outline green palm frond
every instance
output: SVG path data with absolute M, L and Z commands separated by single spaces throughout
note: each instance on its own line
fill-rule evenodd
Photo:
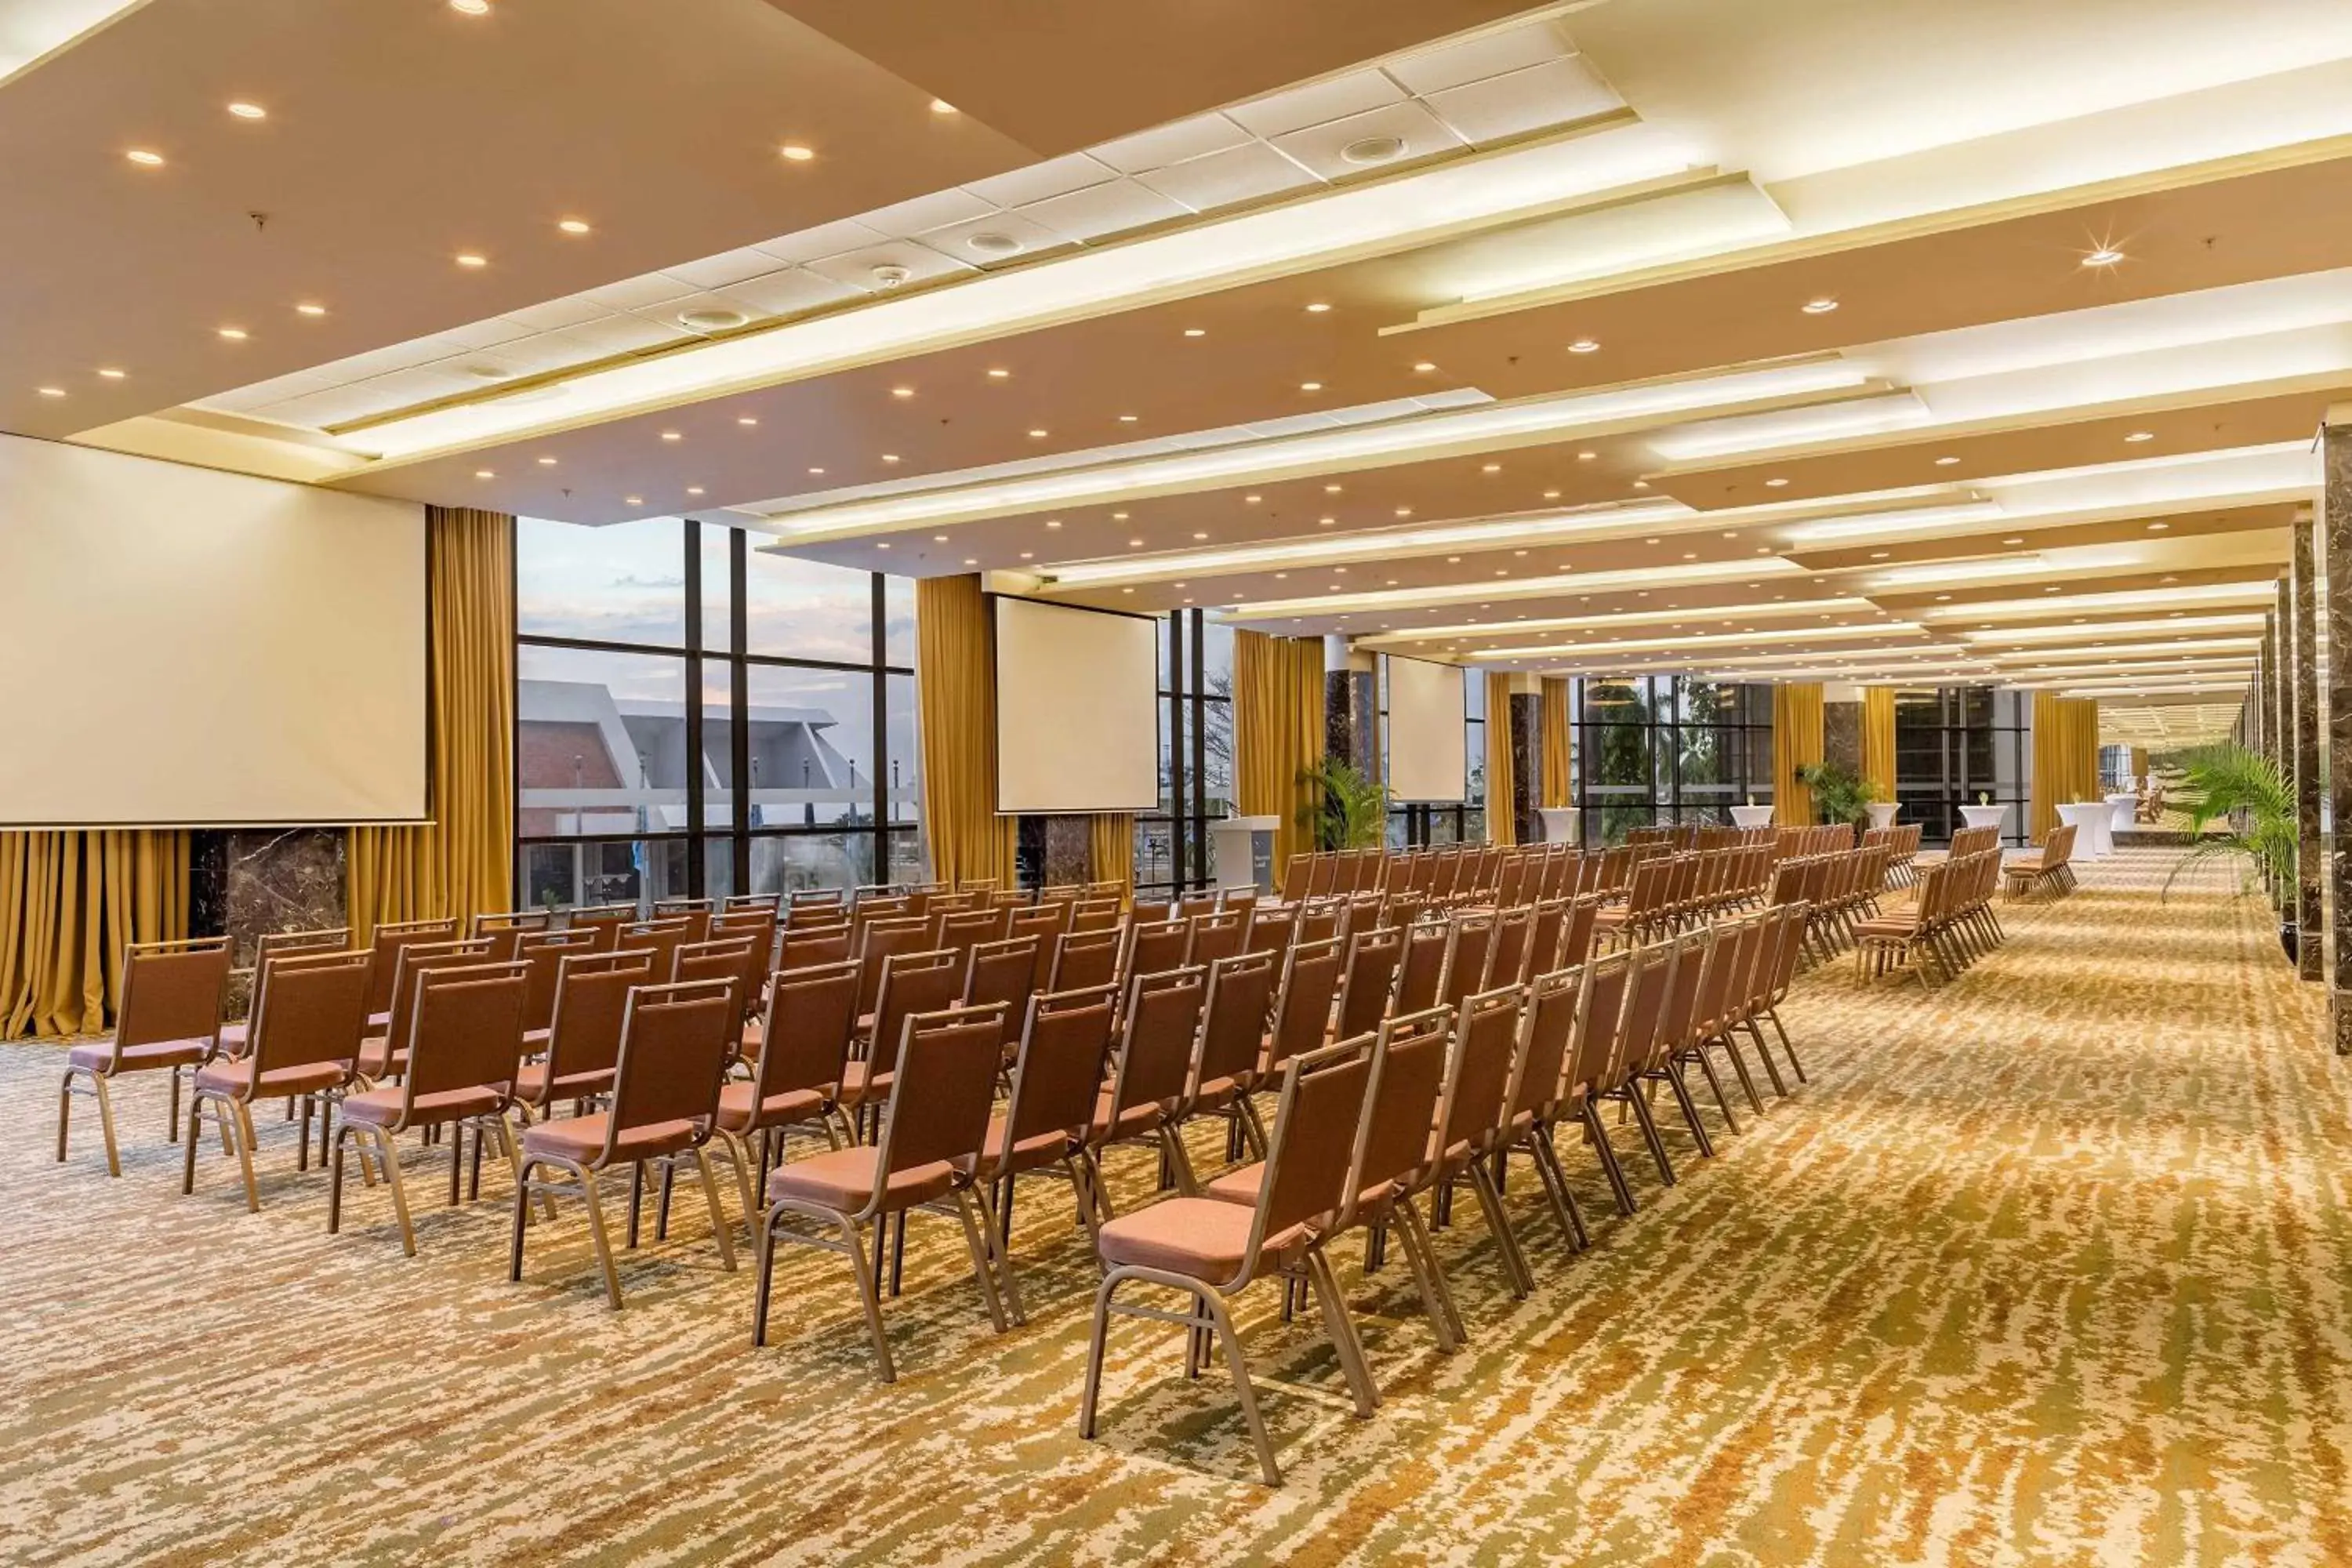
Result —
M 1385 786 L 1351 765 L 1327 758 L 1318 765 L 1299 771 L 1297 783 L 1313 786 L 1315 798 L 1299 807 L 1297 816 L 1298 827 L 1311 835 L 1318 849 L 1368 848 L 1381 843 L 1386 834 L 1388 800 Z
M 2193 865 L 2219 857 L 2239 856 L 2249 862 L 2241 895 L 2263 875 L 2275 883 L 2294 877 L 2299 838 L 2293 788 L 2273 760 L 2242 746 L 2221 743 L 2189 753 L 2185 759 L 2183 786 L 2178 798 L 2190 810 L 2191 830 L 2201 837 L 2167 877 L 2162 892 L 2168 897 L 2175 880 Z M 2203 837 L 2206 828 L 2217 820 L 2231 823 L 2231 831 L 2220 837 Z

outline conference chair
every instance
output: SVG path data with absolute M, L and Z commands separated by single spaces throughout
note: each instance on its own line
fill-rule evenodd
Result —
M 775 965 L 779 971 L 830 965 L 853 959 L 851 927 L 845 924 L 827 927 L 786 927 L 779 938 Z
M 420 973 L 406 1045 L 407 1068 L 399 1086 L 345 1094 L 341 1101 L 341 1121 L 334 1131 L 327 1226 L 330 1235 L 339 1232 L 343 1201 L 344 1143 L 359 1137 L 371 1140 L 386 1177 L 406 1257 L 416 1256 L 415 1236 L 399 1160 L 397 1136 L 415 1128 L 433 1127 L 452 1130 L 450 1203 L 457 1203 L 467 1128 L 473 1130 L 477 1178 L 483 1139 L 495 1139 L 512 1173 L 520 1169 L 509 1115 L 522 1051 L 522 1020 L 530 966 L 517 961 Z
M 1133 922 L 1127 928 L 1127 950 L 1120 968 L 1128 976 L 1160 973 L 1184 965 L 1192 938 L 1192 926 L 1181 918 L 1162 921 Z
M 293 1096 L 310 1101 L 323 1098 L 331 1119 L 333 1102 L 352 1082 L 371 994 L 371 952 L 289 955 L 272 960 L 243 1058 L 208 1061 L 196 1071 L 184 1154 L 183 1194 L 193 1194 L 199 1124 L 205 1106 L 213 1108 L 226 1148 L 232 1147 L 239 1159 L 247 1208 L 257 1213 L 259 1206 L 253 1161 L 254 1128 L 251 1109 L 254 1100 Z M 308 1168 L 308 1111 L 299 1145 L 302 1168 Z
M 1244 1142 L 1255 1156 L 1264 1151 L 1258 1130 L 1240 1109 L 1257 1081 L 1278 979 L 1286 966 L 1271 952 L 1250 952 L 1219 959 L 1208 966 L 1208 986 L 1195 1058 L 1179 1122 L 1197 1117 L 1217 1116 L 1228 1121 L 1227 1160 L 1236 1159 Z M 1322 1044 L 1319 1028 L 1311 1045 Z
M 1628 983 L 1637 961 L 1633 952 L 1621 952 L 1590 959 L 1582 968 L 1583 979 L 1565 1072 L 1564 1096 L 1558 1113 L 1558 1121 L 1574 1120 L 1581 1126 L 1587 1144 L 1593 1149 L 1621 1215 L 1630 1215 L 1639 1206 L 1597 1110 L 1598 1099 L 1614 1084 Z
M 1342 1205 L 1370 1078 L 1370 1042 L 1352 1039 L 1295 1058 L 1285 1068 L 1258 1199 L 1248 1207 L 1211 1197 L 1175 1196 L 1105 1223 L 1094 1238 L 1105 1275 L 1097 1294 L 1079 1417 L 1080 1436 L 1094 1438 L 1109 1317 L 1114 1314 L 1174 1324 L 1187 1330 L 1186 1373 L 1198 1372 L 1203 1318 L 1220 1341 L 1265 1483 L 1279 1486 L 1282 1476 L 1258 1407 L 1227 1302 L 1261 1277 L 1306 1278 L 1318 1299 L 1360 1417 L 1371 1415 L 1374 1398 L 1357 1338 L 1320 1244 L 1321 1229 Z M 1194 1304 L 1189 1314 L 1121 1302 L 1118 1292 L 1132 1282 L 1182 1291 Z
M 1436 1119 L 1430 1186 L 1442 1215 L 1450 1217 L 1449 1190 L 1456 1181 L 1467 1180 L 1493 1236 L 1501 1271 L 1512 1297 L 1523 1300 L 1533 1288 L 1525 1257 L 1493 1180 L 1490 1159 L 1503 1141 L 1506 1106 L 1518 1054 L 1521 989 L 1515 985 L 1473 994 L 1455 1005 L 1455 1042 Z
M 559 1101 L 584 1102 L 611 1093 L 631 990 L 656 983 L 651 953 L 566 951 L 558 957 L 556 987 L 541 1060 L 524 1063 L 518 1071 L 513 1099 L 525 1121 L 551 1116 Z
M 997 1283 L 996 1224 L 986 1188 L 976 1179 L 987 1142 L 1004 1024 L 992 1009 L 951 1008 L 907 1016 L 888 1069 L 903 1091 L 892 1097 L 874 1142 L 786 1163 L 770 1173 L 759 1240 L 752 1336 L 755 1347 L 766 1343 L 775 1243 L 785 1239 L 839 1252 L 850 1259 L 876 1356 L 877 1382 L 895 1382 L 895 1366 L 878 1308 L 881 1223 L 917 1209 L 955 1214 L 961 1221 L 974 1274 L 992 1325 L 1001 1334 L 1008 1326 Z M 877 1227 L 877 1250 L 869 1265 L 862 1237 L 868 1225 Z M 838 1233 L 835 1237 L 793 1228 L 788 1220 L 802 1219 Z
M 1027 934 L 974 944 L 967 957 L 960 1005 L 968 1007 L 999 1005 L 1003 1008 L 1009 1035 L 1003 1043 L 1009 1051 L 1014 1039 L 1010 1033 L 1026 1016 L 1029 1000 L 1036 989 L 1041 947 L 1040 938 Z
M 458 965 L 473 965 L 489 962 L 490 939 L 485 938 L 431 942 L 409 942 L 394 949 L 394 984 L 390 994 L 389 1007 L 380 1017 L 372 1015 L 358 1053 L 355 1074 L 369 1089 L 404 1069 L 416 976 L 430 970 Z
M 1122 948 L 1122 934 L 1115 930 L 1091 931 L 1066 931 L 1057 936 L 1045 989 L 1056 993 L 1094 988 L 1116 982 Z
M 545 1049 L 560 983 L 562 963 L 567 955 L 583 955 L 601 951 L 601 939 L 595 931 L 562 929 L 522 933 L 516 943 L 515 960 L 528 965 L 524 1011 L 524 1038 L 527 1051 Z
M 675 952 L 688 942 L 700 940 L 696 933 L 696 921 L 688 915 L 665 916 L 623 925 L 615 935 L 616 951 L 646 951 L 654 955 L 656 977 L 667 977 L 672 968 Z M 707 913 L 702 922 L 707 925 Z
M 1350 934 L 1347 942 L 1344 973 L 1340 985 L 1333 1038 L 1346 1039 L 1374 1032 L 1387 1014 L 1405 942 L 1405 931 L 1391 927 L 1365 930 Z
M 771 990 L 762 1018 L 762 1046 L 750 1082 L 729 1082 L 721 1089 L 717 1117 L 718 1142 L 734 1169 L 747 1226 L 756 1226 L 760 1208 L 756 1196 L 781 1152 L 782 1136 L 792 1129 L 814 1125 L 834 1150 L 856 1140 L 846 1113 L 839 1103 L 841 1082 L 853 1042 L 857 970 L 852 963 L 781 973 Z
M 1591 1241 L 1579 1205 L 1559 1164 L 1552 1136 L 1567 1100 L 1566 1079 L 1577 1017 L 1582 1003 L 1585 975 L 1582 968 L 1538 974 L 1527 984 L 1518 1056 L 1512 1077 L 1499 1148 L 1502 1157 L 1519 1150 L 1528 1154 L 1570 1251 L 1583 1251 Z M 1497 1160 L 1497 1190 L 1502 1191 L 1501 1160 Z
M 372 946 L 374 961 L 371 991 L 367 998 L 370 1024 L 380 1026 L 386 1023 L 399 973 L 398 955 L 402 948 L 414 943 L 443 943 L 457 938 L 458 922 L 457 917 L 383 923 L 375 926 Z
M 736 1031 L 738 1038 L 758 1012 L 767 973 L 766 953 L 751 935 L 742 935 L 680 944 L 673 954 L 669 972 L 657 977 L 674 983 L 720 979 L 732 980 L 740 1005 Z
M 509 1282 L 520 1282 L 529 1203 L 532 1198 L 578 1195 L 587 1210 L 593 1245 L 611 1310 L 623 1310 L 622 1289 L 603 1213 L 599 1184 L 603 1172 L 625 1164 L 633 1169 L 629 1240 L 636 1240 L 636 1189 L 650 1164 L 668 1174 L 681 1160 L 692 1159 L 705 1198 L 723 1269 L 736 1267 L 732 1246 L 705 1145 L 714 1134 L 737 1007 L 730 982 L 637 986 L 628 995 L 609 1110 L 541 1121 L 525 1128 L 518 1172 L 509 1251 Z
M 466 933 L 472 938 L 490 938 L 492 961 L 506 962 L 515 957 L 520 936 L 527 932 L 543 931 L 551 928 L 552 917 L 547 910 L 475 913 Z
M 170 1076 L 169 1141 L 178 1142 L 182 1071 L 200 1066 L 214 1053 L 221 1028 L 232 954 L 226 936 L 129 944 L 124 951 L 119 977 L 117 1025 L 110 1038 L 70 1046 L 59 1090 L 57 1161 L 66 1162 L 71 1105 L 76 1093 L 88 1093 L 97 1102 L 110 1176 L 121 1174 L 110 1087 L 115 1079 L 144 1071 L 167 1071 Z
M 1085 1141 L 1097 1111 L 1109 1059 L 1117 1005 L 1116 987 L 1103 986 L 1076 992 L 1036 995 L 1029 1000 L 1015 1054 L 1010 1089 L 1003 1110 L 991 1118 L 974 1180 L 994 1193 L 1003 1279 L 1009 1313 L 1015 1323 L 1026 1321 L 1008 1250 L 1015 1179 L 1061 1170 L 1071 1184 L 1076 1215 L 1092 1236 L 1101 1208 L 1091 1185 L 1094 1173 L 1084 1158 Z
M 247 1018 L 223 1022 L 216 1035 L 221 1054 L 232 1057 L 242 1055 L 246 1047 L 247 1023 L 257 1000 L 260 977 L 271 957 L 287 953 L 348 951 L 352 931 L 348 927 L 283 932 L 264 932 L 256 938 L 255 963 L 248 970 L 229 972 L 232 982 L 240 973 L 248 977 L 248 991 L 246 999 Z
M 633 902 L 576 907 L 568 912 L 564 929 L 595 931 L 604 951 L 614 951 L 619 932 L 624 925 L 635 922 L 639 915 L 638 906 Z
M 1189 1194 L 1198 1191 L 1188 1153 L 1176 1131 L 1178 1114 L 1184 1106 L 1206 994 L 1205 972 L 1196 965 L 1133 975 L 1128 979 L 1110 1076 L 1083 1142 L 1083 1158 L 1088 1166 L 1099 1220 L 1113 1213 L 1100 1176 L 1102 1156 L 1109 1148 L 1135 1142 L 1155 1145 L 1180 1191 Z
M 866 1047 L 844 1067 L 840 1102 L 854 1117 L 867 1108 L 880 1106 L 892 1093 L 890 1042 L 899 1037 L 907 1016 L 946 1010 L 955 1005 L 962 985 L 962 966 L 951 952 L 894 953 L 883 960 L 872 1014 L 858 1022 Z
M 1184 962 L 1197 965 L 1205 965 L 1243 952 L 1251 913 L 1245 907 L 1189 916 L 1191 937 Z

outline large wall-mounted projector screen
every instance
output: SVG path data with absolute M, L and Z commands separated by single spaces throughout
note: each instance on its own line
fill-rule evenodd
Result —
M 11 653 L 0 679 L 0 826 L 164 826 L 375 823 L 422 820 L 426 811 L 426 594 L 424 514 L 420 506 L 0 435 L 0 630 Z
M 1156 624 L 1151 618 L 1002 595 L 993 598 L 999 812 L 1005 813 L 1150 812 L 1159 806 L 1158 648 Z
M 1459 667 L 1391 655 L 1388 657 L 1389 704 L 1388 759 L 1391 798 L 1418 805 L 1463 803 L 1467 796 L 1465 673 Z

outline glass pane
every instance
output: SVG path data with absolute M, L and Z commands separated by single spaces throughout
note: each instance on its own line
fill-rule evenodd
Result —
M 686 819 L 685 665 L 681 658 L 525 646 L 518 649 L 517 726 L 518 837 L 682 831 Z
M 1465 802 L 1474 805 L 1483 805 L 1486 798 L 1486 766 L 1485 726 L 1483 721 L 1469 721 L 1465 726 L 1466 777 Z
M 1213 822 L 1231 814 L 1234 796 L 1233 708 L 1229 700 L 1209 700 L 1202 703 L 1204 758 L 1202 800 L 1205 816 Z
M 748 553 L 746 587 L 747 649 L 750 653 L 868 665 L 872 664 L 872 573 L 768 552 L 755 542 Z M 706 647 L 725 647 L 726 628 L 722 623 L 714 633 L 706 619 Z
M 716 902 L 732 895 L 736 890 L 733 882 L 733 843 L 731 837 L 714 834 L 706 839 L 704 895 Z
M 1231 698 L 1233 687 L 1234 633 L 1232 626 L 1204 621 L 1200 633 L 1202 643 L 1203 666 L 1202 690 L 1212 698 Z
M 923 859 L 920 834 L 912 828 L 900 828 L 886 833 L 887 861 L 886 879 L 895 883 L 917 883 L 929 879 Z
M 911 579 L 895 576 L 884 577 L 885 661 L 888 664 L 912 669 L 918 659 L 918 636 L 915 584 Z
M 688 846 L 683 838 L 652 841 L 605 841 L 576 844 L 527 843 L 519 847 L 519 906 L 551 909 L 614 903 L 634 903 L 646 910 L 656 899 L 686 895 Z
M 1486 715 L 1486 681 L 1482 673 L 1475 669 L 1465 669 L 1462 674 L 1465 684 L 1465 719 L 1469 721 L 1482 721 Z
M 872 825 L 874 818 L 874 677 L 868 672 L 803 669 L 755 665 L 748 668 L 751 827 Z M 722 763 L 714 769 L 721 784 L 731 782 Z
M 516 530 L 517 624 L 520 634 L 680 647 L 685 636 L 683 525 L 679 519 L 661 518 L 597 528 L 519 518 Z
M 895 824 L 912 824 L 919 821 L 922 774 L 919 733 L 916 678 L 907 675 L 885 676 L 887 706 L 885 742 L 888 783 L 889 821 Z
M 784 836 L 773 835 L 754 837 L 750 843 L 750 873 L 744 892 L 766 894 L 816 888 L 847 888 L 874 883 L 876 877 L 877 836 L 870 832 L 835 832 Z
M 1174 826 L 1169 819 L 1160 817 L 1138 817 L 1135 826 L 1135 880 L 1139 888 L 1171 888 L 1177 878 Z
M 719 652 L 732 652 L 731 602 L 732 597 L 730 559 L 730 539 L 735 531 L 723 524 L 694 524 L 698 535 L 697 547 L 699 558 L 702 647 Z

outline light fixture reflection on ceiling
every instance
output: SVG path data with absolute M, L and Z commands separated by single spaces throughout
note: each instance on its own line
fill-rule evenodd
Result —
M 797 143 L 785 143 L 780 147 L 780 154 L 788 161 L 798 162 L 805 162 L 813 160 L 815 155 L 812 149 L 804 145 Z
M 259 105 L 246 101 L 235 101 L 227 105 L 227 110 L 231 115 L 240 119 L 256 121 L 265 120 L 268 116 L 266 109 Z

